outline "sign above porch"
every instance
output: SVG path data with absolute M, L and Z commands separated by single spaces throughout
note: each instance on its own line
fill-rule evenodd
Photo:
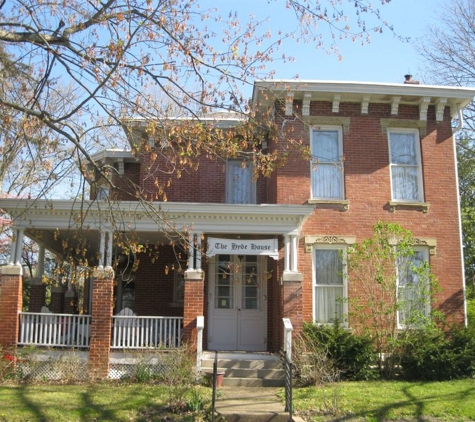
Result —
M 279 257 L 278 243 L 276 238 L 270 239 L 252 239 L 254 240 L 246 239 L 233 239 L 208 237 L 207 242 L 208 245 L 207 256 L 211 257 L 219 254 L 242 255 L 262 255 L 269 256 L 277 261 Z

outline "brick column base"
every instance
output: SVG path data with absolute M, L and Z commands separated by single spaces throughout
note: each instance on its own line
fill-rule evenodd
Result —
M 112 322 L 114 274 L 112 268 L 106 268 L 96 270 L 96 277 L 93 281 L 92 286 L 91 333 L 89 359 L 89 377 L 94 380 L 107 379 L 109 372 L 109 364 L 111 340 Z
M 16 347 L 18 339 L 19 327 L 20 326 L 18 313 L 22 310 L 22 267 L 19 265 L 7 265 L 2 268 L 2 283 L 0 297 L 0 347 L 5 351 L 9 350 Z M 4 356 L 0 356 L 1 360 Z
M 296 273 L 290 276 L 284 275 L 282 283 L 283 315 L 284 318 L 289 318 L 293 327 L 293 333 L 301 332 L 303 324 L 302 299 L 302 274 Z
M 41 277 L 35 277 L 30 280 L 30 291 L 29 312 L 41 312 L 41 307 L 45 306 L 46 290 L 46 284 L 43 283 Z
M 193 351 L 196 347 L 197 334 L 196 331 L 196 320 L 198 316 L 202 316 L 204 312 L 204 272 L 201 270 L 186 270 L 185 275 L 184 311 L 183 330 L 183 342 L 187 344 L 191 349 Z

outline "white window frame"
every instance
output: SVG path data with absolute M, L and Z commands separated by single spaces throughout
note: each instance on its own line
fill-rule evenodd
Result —
M 241 159 L 229 159 L 226 163 L 226 204 L 256 204 L 256 182 L 254 176 L 254 171 L 252 163 L 245 161 Z M 249 183 L 247 187 L 248 193 L 247 201 L 236 201 L 234 193 L 235 180 L 232 176 L 232 169 L 238 166 L 242 168 L 246 168 L 250 173 Z
M 423 261 L 430 264 L 429 257 L 429 248 L 425 247 L 413 247 L 414 253 L 423 253 Z M 425 316 L 427 319 L 430 315 L 431 309 L 430 302 L 431 304 L 431 297 L 430 286 L 426 286 L 429 297 L 426 298 L 426 302 Z M 399 329 L 406 329 L 407 325 L 401 320 L 401 311 L 398 307 L 397 314 L 397 325 Z M 399 303 L 399 297 L 401 293 L 401 289 L 403 289 L 400 284 L 399 267 L 397 266 L 398 275 L 397 280 L 397 299 Z M 409 260 L 412 257 L 408 257 Z
M 420 137 L 419 130 L 415 129 L 397 128 L 387 128 L 388 140 L 389 159 L 390 171 L 391 195 L 391 201 L 413 203 L 421 203 L 424 201 L 423 180 Z M 414 134 L 414 145 L 417 163 L 414 165 L 392 163 L 391 156 L 391 133 L 398 134 L 396 133 L 410 134 Z M 416 199 L 412 198 L 395 198 L 395 187 L 393 181 L 393 173 L 394 169 L 403 167 L 417 167 L 417 182 L 418 196 Z
M 310 172 L 311 174 L 311 199 L 334 200 L 341 200 L 345 199 L 345 185 L 343 143 L 343 134 L 342 127 L 334 125 L 332 126 L 313 126 L 310 131 L 310 139 L 311 155 L 312 155 Z M 320 196 L 315 194 L 313 186 L 314 186 L 314 179 L 318 171 L 326 166 L 336 166 L 340 174 L 340 188 L 337 196 Z M 314 141 L 314 134 L 320 132 L 325 132 L 327 131 L 336 131 L 338 134 L 338 156 L 332 161 L 324 161 L 317 151 L 315 150 Z
M 348 327 L 348 285 L 347 262 L 347 246 L 340 244 L 333 245 L 329 244 L 313 245 L 312 258 L 312 307 L 313 321 L 319 324 L 326 324 L 330 325 L 334 322 L 333 318 L 329 318 L 325 321 L 317 320 L 317 310 L 316 295 L 318 287 L 333 286 L 331 285 L 317 285 L 316 270 L 316 254 L 318 250 L 334 250 L 341 251 L 342 267 L 342 292 L 343 296 L 341 299 L 341 321 L 339 321 L 343 327 Z

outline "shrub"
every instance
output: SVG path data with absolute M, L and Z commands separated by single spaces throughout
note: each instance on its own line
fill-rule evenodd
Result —
M 295 376 L 299 384 L 303 386 L 310 386 L 322 384 L 328 382 L 334 382 L 339 380 L 339 373 L 333 361 L 328 355 L 326 348 L 314 338 L 301 333 L 294 341 L 293 350 L 293 364 L 295 371 Z
M 400 346 L 397 355 L 402 377 L 408 380 L 439 381 L 461 378 L 473 377 L 475 373 L 475 333 L 472 328 L 458 327 L 453 326 L 449 331 L 445 332 L 438 328 L 429 329 L 421 331 L 414 330 L 406 332 L 400 339 Z
M 355 380 L 365 380 L 377 378 L 377 374 L 373 366 L 376 359 L 373 342 L 368 336 L 362 335 L 356 335 L 342 327 L 338 321 L 331 326 L 323 325 L 318 325 L 311 323 L 305 323 L 303 329 L 303 335 L 309 344 L 313 344 L 315 348 L 326 351 L 327 357 L 332 360 L 342 379 Z

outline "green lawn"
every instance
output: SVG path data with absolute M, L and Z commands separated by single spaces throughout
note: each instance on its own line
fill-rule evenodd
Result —
M 475 421 L 475 380 L 459 380 L 450 382 L 430 383 L 386 382 L 346 382 L 318 387 L 294 389 L 294 403 L 295 413 L 301 415 L 308 421 L 402 421 Z M 131 421 L 138 422 L 171 420 L 182 421 L 202 421 L 203 413 L 175 415 L 173 419 L 164 419 L 170 416 L 163 413 L 168 397 L 167 387 L 144 384 L 113 384 L 105 383 L 92 385 L 0 385 L 0 422 L 13 422 Z M 198 387 L 197 391 L 209 402 L 210 388 Z
M 344 382 L 326 386 L 294 389 L 293 401 L 296 412 L 301 414 L 308 421 L 327 421 L 336 420 L 355 421 L 359 420 L 370 421 L 475 421 L 475 380 L 458 380 L 454 381 L 425 383 L 403 382 Z
M 160 417 L 167 402 L 168 394 L 167 387 L 142 384 L 121 385 L 107 384 L 90 385 L 0 385 L 0 421 L 43 422 L 104 421 L 160 421 L 164 416 Z M 187 420 L 194 421 L 200 418 L 195 415 L 181 415 L 178 420 Z M 203 395 L 209 396 L 207 389 L 203 389 Z

